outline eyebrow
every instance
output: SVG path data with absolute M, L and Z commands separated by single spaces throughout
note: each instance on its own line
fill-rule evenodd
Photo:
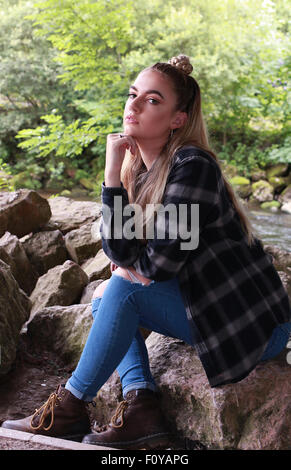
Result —
M 147 90 L 146 93 L 148 94 L 153 93 L 157 94 L 163 99 L 165 99 L 163 95 L 158 90 L 150 89 L 152 90 Z M 133 85 L 132 85 L 129 87 L 133 89 L 137 91 L 139 90 Z

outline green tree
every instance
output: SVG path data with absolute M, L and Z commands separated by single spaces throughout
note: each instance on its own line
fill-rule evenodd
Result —
M 130 21 L 131 17 L 131 5 L 119 0 L 112 2 L 104 0 L 96 2 L 80 0 L 45 0 L 35 4 L 38 10 L 28 18 L 34 21 L 35 28 L 35 34 L 50 41 L 57 56 L 57 60 L 63 71 L 59 76 L 60 83 L 70 86 L 75 93 L 73 103 L 77 108 L 80 116 L 68 123 L 64 118 L 62 111 L 57 108 L 53 116 L 43 115 L 42 124 L 35 129 L 25 129 L 19 132 L 17 137 L 24 140 L 19 146 L 41 156 L 50 156 L 54 155 L 60 158 L 75 157 L 81 154 L 83 149 L 94 143 L 92 152 L 103 155 L 100 161 L 99 170 L 103 165 L 105 136 L 121 125 L 120 115 L 123 103 L 120 90 L 124 88 L 125 79 L 121 69 L 121 57 L 125 52 L 131 39 Z M 78 99 L 77 92 L 83 93 L 83 97 Z
M 10 146 L 15 151 L 13 144 L 14 135 L 22 128 L 37 123 L 41 115 L 47 112 L 51 112 L 57 105 L 67 116 L 70 122 L 75 112 L 72 106 L 72 94 L 69 86 L 60 84 L 57 77 L 62 71 L 61 65 L 54 60 L 56 55 L 55 51 L 49 42 L 44 38 L 37 37 L 31 20 L 26 19 L 26 14 L 34 10 L 31 1 L 24 0 L 17 2 L 0 0 L 1 13 L 0 18 L 0 58 L 1 62 L 0 75 L 0 111 L 1 115 L 0 128 L 0 138 L 3 145 Z M 12 151 L 8 157 L 15 163 Z
M 62 64 L 64 71 L 60 76 L 61 81 L 73 83 L 76 90 L 90 90 L 94 87 L 106 86 L 120 80 L 119 66 L 122 54 L 126 52 L 131 36 L 131 4 L 122 0 L 109 1 L 105 0 L 92 1 L 88 0 L 43 0 L 35 3 L 35 7 L 40 8 L 35 14 L 30 16 L 38 27 L 37 34 L 50 40 L 58 54 L 58 61 Z
M 262 143 L 266 135 L 274 133 L 278 138 L 286 133 L 290 124 L 288 120 L 290 113 L 290 89 L 285 85 L 290 69 L 288 26 L 283 7 L 284 0 L 271 1 L 233 0 L 159 0 L 137 1 L 105 0 L 96 1 L 82 0 L 44 0 L 34 4 L 38 8 L 33 16 L 38 34 L 50 41 L 56 52 L 56 59 L 63 71 L 59 76 L 61 83 L 70 85 L 75 92 L 80 91 L 84 93 L 82 99 L 73 98 L 73 105 L 77 107 L 78 116 L 69 123 L 58 109 L 51 118 L 46 114 L 41 125 L 34 129 L 25 129 L 17 135 L 24 141 L 19 145 L 28 150 L 56 156 L 60 159 L 80 155 L 79 163 L 82 163 L 83 150 L 87 147 L 94 154 L 98 155 L 97 171 L 102 169 L 104 162 L 105 134 L 120 129 L 123 104 L 128 84 L 142 68 L 160 60 L 166 60 L 180 53 L 189 54 L 194 68 L 194 74 L 202 89 L 204 113 L 207 119 L 211 135 L 219 149 L 227 143 L 233 148 L 241 141 L 246 147 L 258 141 Z M 256 152 L 251 155 L 262 155 Z
M 268 105 L 264 107 L 269 80 L 277 74 L 279 63 L 287 64 L 289 42 L 281 28 L 274 2 L 226 0 L 218 2 L 211 0 L 193 0 L 161 1 L 151 0 L 143 3 L 140 1 L 135 3 L 136 11 L 133 35 L 137 39 L 131 50 L 124 58 L 124 66 L 135 70 L 156 60 L 166 60 L 172 56 L 182 52 L 190 56 L 194 67 L 194 74 L 201 86 L 204 100 L 204 110 L 212 130 L 223 136 L 225 142 L 234 135 L 245 133 L 252 120 L 269 116 L 278 124 L 278 110 L 285 101 L 288 90 L 281 90 L 280 97 L 274 88 L 267 98 Z M 285 123 L 282 112 L 280 118 L 281 125 Z M 143 20 L 150 15 L 149 22 Z

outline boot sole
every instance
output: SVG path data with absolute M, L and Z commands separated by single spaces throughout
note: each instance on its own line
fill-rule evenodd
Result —
M 82 442 L 82 440 L 86 434 L 79 434 L 77 435 L 73 435 L 57 436 L 52 436 L 60 439 L 68 440 L 72 441 L 77 442 Z M 50 437 L 52 437 L 51 435 Z
M 6 429 L 9 429 L 28 433 L 36 435 L 38 435 L 60 439 L 69 440 L 77 442 L 82 442 L 82 440 L 87 434 L 91 430 L 88 430 L 85 432 L 81 434 L 67 435 L 69 434 L 63 435 L 54 435 L 44 432 L 39 432 L 35 433 L 33 432 L 29 429 L 17 427 L 7 426 L 0 426 Z
M 170 443 L 170 437 L 171 437 L 169 433 L 160 433 L 157 434 L 140 438 L 133 441 L 111 442 L 106 442 L 95 440 L 93 436 L 91 437 L 84 437 L 81 443 L 84 443 L 98 446 L 98 445 L 106 447 L 110 447 L 119 449 L 138 450 L 149 450 L 163 448 Z

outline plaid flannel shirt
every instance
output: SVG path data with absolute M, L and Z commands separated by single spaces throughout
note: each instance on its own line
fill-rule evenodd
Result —
M 103 209 L 100 228 L 103 250 L 114 263 L 122 267 L 133 266 L 137 272 L 148 278 L 161 282 L 177 276 L 191 329 L 196 342 L 195 346 L 211 386 L 213 387 L 241 380 L 251 372 L 260 360 L 275 327 L 279 324 L 290 321 L 291 311 L 289 300 L 279 276 L 272 263 L 270 255 L 264 251 L 261 241 L 256 238 L 254 244 L 249 246 L 237 213 L 227 192 L 219 165 L 209 154 L 193 146 L 188 146 L 180 149 L 176 154 L 169 173 L 162 202 L 163 206 L 173 204 L 178 208 L 179 204 L 187 204 L 189 215 L 191 204 L 199 204 L 199 245 L 192 250 L 181 250 L 181 242 L 185 242 L 179 235 L 174 239 L 160 239 L 156 236 L 143 244 L 137 237 L 129 240 L 123 236 L 106 238 L 105 231 L 113 227 L 116 217 L 122 217 L 123 226 L 129 218 L 114 209 L 114 196 L 121 196 L 122 208 L 129 204 L 127 192 L 121 182 L 121 187 L 106 187 L 102 184 L 102 203 L 107 209 L 106 221 Z M 159 224 L 159 212 L 155 221 L 155 236 Z

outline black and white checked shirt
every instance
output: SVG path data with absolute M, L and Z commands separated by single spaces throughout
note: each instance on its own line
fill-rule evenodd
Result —
M 160 282 L 177 276 L 189 322 L 196 342 L 196 348 L 211 386 L 213 387 L 241 380 L 250 373 L 260 360 L 271 336 L 273 329 L 279 324 L 290 321 L 291 311 L 289 299 L 278 274 L 273 265 L 270 256 L 265 252 L 259 239 L 250 247 L 241 226 L 240 220 L 227 193 L 219 165 L 209 154 L 193 146 L 188 146 L 181 149 L 176 153 L 167 181 L 162 202 L 163 206 L 187 204 L 189 217 L 191 204 L 199 204 L 199 245 L 191 250 L 181 250 L 181 239 L 178 233 L 176 238 L 162 239 L 156 237 L 148 240 L 146 246 L 137 238 L 128 241 L 124 236 L 117 239 L 105 237 L 106 230 L 113 227 L 115 218 L 122 216 L 114 211 L 114 196 L 122 196 L 122 208 L 129 204 L 127 192 L 124 187 L 106 187 L 102 184 L 102 204 L 107 206 L 106 218 L 103 211 L 100 228 L 104 253 L 116 264 L 122 267 L 132 266 L 143 276 Z M 129 217 L 124 215 L 121 222 L 125 224 Z M 159 220 L 158 213 L 155 224 L 155 235 Z M 192 221 L 188 220 L 188 228 Z

